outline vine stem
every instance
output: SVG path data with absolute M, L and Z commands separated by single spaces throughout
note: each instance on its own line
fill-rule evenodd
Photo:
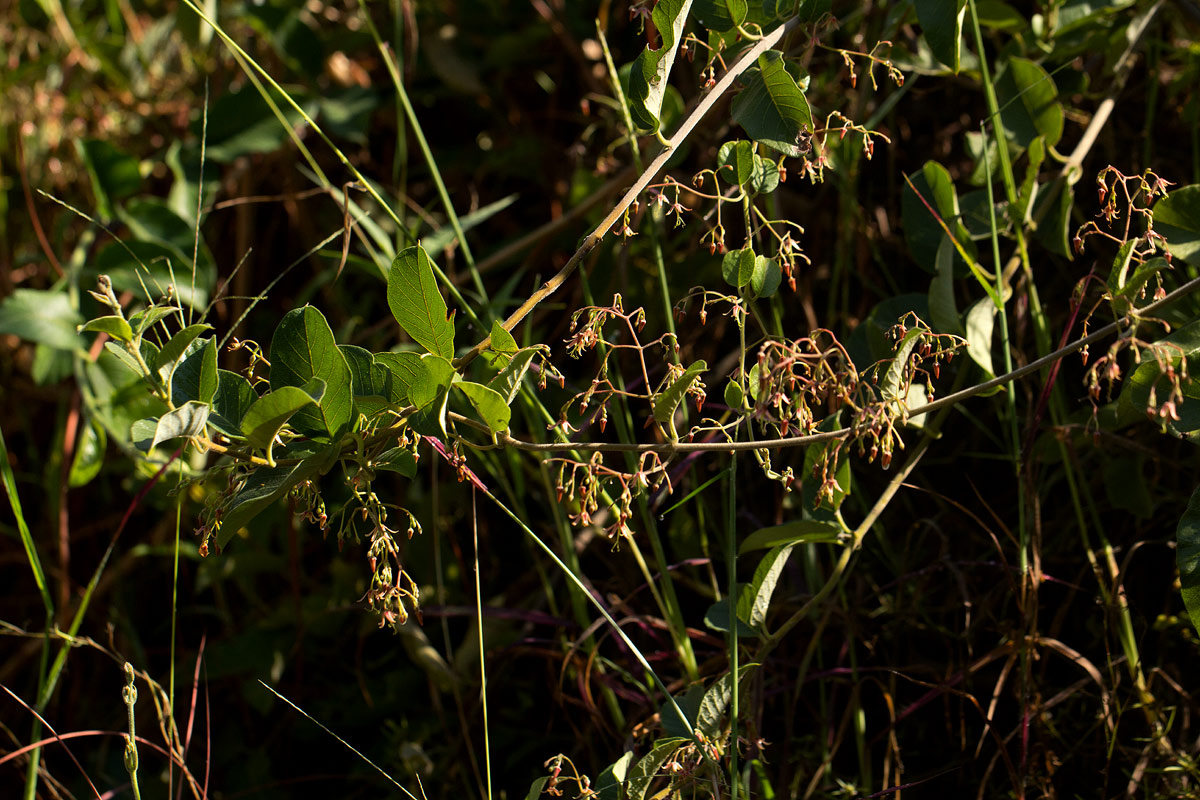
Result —
M 704 96 L 622 198 L 584 241 L 564 266 L 540 287 L 506 319 L 502 326 L 510 332 L 541 302 L 560 288 L 586 257 L 599 243 L 645 188 L 659 173 L 675 150 L 687 137 L 718 100 L 730 89 L 736 79 L 756 62 L 758 57 L 775 45 L 788 32 L 799 26 L 800 18 L 793 18 L 764 36 L 740 57 L 726 72 L 713 88 Z M 491 343 L 489 335 L 455 362 L 455 367 L 460 369 L 480 355 Z

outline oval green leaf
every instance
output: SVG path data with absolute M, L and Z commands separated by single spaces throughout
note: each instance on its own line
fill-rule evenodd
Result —
M 665 427 L 671 423 L 674 413 L 683 399 L 686 392 L 691 386 L 707 368 L 706 361 L 700 360 L 688 367 L 681 376 L 671 383 L 669 387 L 653 399 L 654 417 L 659 424 Z
M 268 462 L 274 465 L 272 454 L 275 437 L 292 416 L 307 406 L 319 403 L 327 387 L 322 379 L 314 378 L 306 388 L 284 386 L 270 392 L 256 400 L 247 411 L 241 423 L 241 431 L 251 445 L 266 450 Z
M 758 57 L 758 68 L 747 71 L 744 76 L 745 89 L 736 96 L 732 103 L 732 117 L 751 138 L 790 157 L 803 157 L 807 148 L 801 148 L 800 143 L 813 129 L 812 115 L 808 102 L 796 82 L 786 70 L 783 55 L 776 50 L 770 50 Z
M 324 316 L 314 307 L 307 306 L 287 312 L 272 337 L 270 385 L 273 392 L 285 387 L 305 387 L 315 378 L 322 379 L 326 388 L 318 407 L 300 409 L 291 420 L 294 428 L 302 433 L 336 439 L 346 431 L 351 420 L 353 406 L 351 373 L 344 357 L 338 348 L 332 332 Z
M 114 339 L 124 342 L 132 342 L 133 334 L 131 326 L 123 317 L 112 315 L 95 318 L 78 327 L 79 332 L 104 332 Z
M 995 85 L 1003 127 L 1021 148 L 1027 148 L 1037 136 L 1044 136 L 1046 145 L 1052 147 L 1058 143 L 1063 133 L 1064 114 L 1053 79 L 1038 63 L 1024 58 L 1011 57 L 996 77 Z
M 718 152 L 718 165 L 717 176 L 723 179 L 741 185 L 746 184 L 754 174 L 755 164 L 755 156 L 751 142 L 744 140 L 724 142 Z
M 449 359 L 454 356 L 454 324 L 447 316 L 447 306 L 437 288 L 432 262 L 423 248 L 417 246 L 407 248 L 399 253 L 393 261 L 388 274 L 387 300 L 394 317 L 402 329 L 415 341 L 436 355 Z
M 453 384 L 454 388 L 460 390 L 470 402 L 479 417 L 488 427 L 493 434 L 498 433 L 508 428 L 511 416 L 511 411 L 504 398 L 499 392 L 481 384 L 465 381 L 460 381 Z

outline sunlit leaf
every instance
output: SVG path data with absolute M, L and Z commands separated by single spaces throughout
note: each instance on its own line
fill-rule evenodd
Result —
M 186 327 L 174 334 L 160 350 L 151 366 L 156 369 L 177 361 L 184 353 L 195 339 L 207 331 L 212 329 L 211 325 L 204 323 L 198 323 Z
M 654 400 L 654 418 L 662 426 L 669 427 L 676 410 L 683 399 L 686 392 L 707 368 L 706 361 L 700 360 L 690 366 L 660 394 Z
M 291 420 L 294 428 L 303 433 L 337 439 L 346 431 L 350 423 L 353 404 L 351 373 L 324 316 L 314 307 L 307 306 L 288 312 L 280 322 L 272 338 L 270 353 L 271 361 L 270 386 L 275 391 L 287 386 L 304 387 L 316 377 L 325 383 L 325 392 L 318 406 L 300 409 Z
M 400 252 L 394 260 L 388 274 L 387 298 L 390 309 L 401 328 L 415 341 L 432 353 L 448 359 L 454 356 L 454 325 L 447 317 L 447 307 L 437 287 L 431 261 L 423 248 L 411 247 Z
M 218 387 L 212 401 L 212 411 L 209 418 L 209 424 L 227 436 L 242 437 L 242 422 L 251 405 L 259 398 L 249 382 L 242 375 L 226 370 L 218 370 Z
M 465 381 L 460 381 L 453 384 L 454 388 L 462 392 L 470 402 L 479 417 L 488 427 L 492 433 L 498 433 L 508 428 L 511 415 L 511 411 L 504 397 L 497 391 L 481 384 Z
M 717 174 L 719 178 L 740 185 L 745 184 L 753 176 L 755 155 L 753 151 L 753 145 L 747 140 L 724 142 L 718 152 L 718 167 Z
M 154 420 L 153 430 L 149 438 L 145 438 L 145 426 L 138 429 L 143 435 L 140 439 L 135 435 L 134 444 L 141 449 L 148 451 L 162 442 L 181 437 L 204 436 L 210 409 L 209 404 L 193 401 L 189 401 Z
M 994 323 L 997 310 L 993 300 L 985 297 L 974 304 L 967 312 L 966 321 L 967 352 L 971 359 L 982 368 L 989 378 L 995 375 L 992 356 L 992 347 Z
M 724 255 L 722 261 L 722 273 L 725 280 L 728 284 L 740 289 L 750 283 L 755 271 L 755 255 L 752 249 L 746 248 L 738 250 L 731 250 Z
M 757 68 L 748 70 L 742 77 L 746 87 L 732 101 L 732 119 L 742 126 L 751 138 L 790 157 L 802 158 L 809 146 L 803 140 L 813 132 L 812 114 L 807 100 L 794 79 L 787 71 L 782 53 L 770 49 L 758 57 Z
M 761 298 L 773 296 L 778 290 L 782 280 L 782 271 L 780 265 L 773 259 L 759 255 L 755 257 L 750 284 L 755 296 Z
M 313 378 L 306 387 L 282 386 L 257 399 L 248 409 L 241 422 L 241 431 L 251 445 L 266 450 L 268 462 L 274 465 L 272 454 L 275 437 L 292 416 L 307 406 L 318 404 L 321 400 L 326 388 L 325 382 L 319 378 Z
M 525 348 L 514 354 L 509 362 L 487 385 L 501 395 L 507 404 L 511 404 L 520 388 L 521 382 L 537 352 L 535 348 Z
M 659 49 L 652 49 L 648 45 L 635 60 L 629 74 L 629 110 L 634 123 L 645 130 L 658 131 L 660 124 L 660 116 L 671 70 L 674 63 L 692 0 L 659 0 L 652 11 L 652 21 L 661 38 Z
M 132 341 L 133 332 L 127 320 L 120 316 L 110 315 L 91 319 L 78 328 L 80 332 L 102 332 L 119 341 L 128 342 Z

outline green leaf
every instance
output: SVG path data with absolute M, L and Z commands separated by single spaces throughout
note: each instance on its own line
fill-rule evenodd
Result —
M 189 345 L 187 354 L 174 370 L 171 377 L 171 399 L 176 404 L 192 401 L 210 404 L 216 392 L 218 380 L 216 342 L 214 338 L 195 340 Z
M 94 419 L 89 419 L 80 432 L 68 477 L 68 485 L 73 489 L 87 484 L 98 474 L 103 463 L 107 445 L 107 435 L 104 428 Z
M 206 158 L 222 163 L 231 162 L 244 155 L 272 152 L 280 147 L 288 138 L 288 133 L 259 93 L 251 84 L 246 83 L 240 88 L 225 92 L 211 105 L 207 117 Z M 280 103 L 279 108 L 291 128 L 303 122 L 299 113 L 290 104 Z M 311 117 L 316 111 L 316 102 L 291 89 L 290 94 Z M 202 125 L 198 120 L 193 126 L 193 133 L 199 138 Z
M 744 391 L 740 383 L 731 380 L 726 385 L 723 396 L 726 405 L 733 410 L 738 410 L 742 409 L 745 395 Z
M 947 226 L 962 247 L 974 258 L 975 248 L 968 231 L 962 221 L 957 193 L 948 170 L 936 161 L 927 161 L 921 170 L 910 175 L 912 189 L 906 185 L 901 195 L 901 220 L 909 250 L 918 266 L 932 273 L 936 271 L 936 260 L 939 247 L 946 235 L 937 217 Z M 965 261 L 955 255 L 955 276 L 965 275 L 967 271 Z
M 962 328 L 954 293 L 954 248 L 949 238 L 943 236 L 935 258 L 936 274 L 930 283 L 929 298 L 930 317 L 934 331 L 962 335 Z
M 182 309 L 178 306 L 163 303 L 159 303 L 142 310 L 134 312 L 129 315 L 129 321 L 136 335 L 141 335 L 153 325 L 172 314 L 179 312 Z
M 138 160 L 120 151 L 106 140 L 76 140 L 76 149 L 89 175 L 96 202 L 98 216 L 103 220 L 110 220 L 114 215 L 114 202 L 137 192 L 141 185 L 141 178 Z
M 947 6 L 946 0 L 914 0 L 917 16 L 926 40 L 935 58 L 957 75 L 960 65 L 960 59 L 962 26 L 966 10 L 966 0 L 957 0 L 957 10 L 953 12 Z
M 990 298 L 985 297 L 974 304 L 967 312 L 966 321 L 967 352 L 971 359 L 982 368 L 989 378 L 995 376 L 992 354 L 993 331 L 995 318 L 998 312 L 994 303 Z
M 976 13 L 981 27 L 1012 33 L 1022 32 L 1029 27 L 1029 21 L 1014 8 L 1002 0 L 976 0 Z
M 758 530 L 746 538 L 739 547 L 739 554 L 752 550 L 776 547 L 782 545 L 802 543 L 838 543 L 841 530 L 836 523 L 817 520 L 798 520 Z
M 92 319 L 78 327 L 79 332 L 102 332 L 119 341 L 126 342 L 131 342 L 133 337 L 133 331 L 127 320 L 120 316 L 110 315 Z
M 794 15 L 801 23 L 810 24 L 818 21 L 827 14 L 832 12 L 832 0 L 801 0 Z M 767 14 L 771 14 L 776 19 L 782 18 L 788 13 L 792 0 L 763 0 L 764 9 Z
M 493 434 L 506 430 L 509 426 L 511 411 L 503 396 L 495 390 L 481 384 L 465 381 L 454 382 L 453 387 L 461 391 L 468 399 L 479 417 L 488 427 Z
M 1119 405 L 1127 409 L 1135 409 L 1140 415 L 1152 410 L 1150 393 L 1155 392 L 1155 405 L 1161 402 L 1167 390 L 1161 367 L 1156 359 L 1143 357 L 1141 364 L 1129 375 L 1118 399 Z M 1159 345 L 1166 345 L 1167 361 L 1177 369 L 1181 358 L 1192 359 L 1200 352 L 1200 320 L 1196 320 L 1177 329 L 1159 341 Z M 1185 402 L 1178 411 L 1186 418 L 1178 423 L 1170 421 L 1167 426 L 1177 434 L 1193 431 L 1183 411 L 1193 405 L 1200 406 L 1200 399 L 1191 403 Z M 1198 394 L 1185 389 L 1185 397 Z M 1195 371 L 1189 367 L 1189 373 Z
M 728 284 L 740 289 L 749 284 L 754 274 L 755 264 L 755 254 L 749 247 L 738 250 L 732 250 L 726 253 L 722 260 L 722 274 Z
M 718 737 L 722 729 L 721 722 L 733 698 L 733 681 L 731 672 L 726 672 L 706 690 L 698 711 L 695 728 L 711 741 Z M 756 664 L 744 664 L 738 670 L 738 681 L 739 686 L 745 678 L 747 672 L 760 665 Z
M 1190 185 L 1170 191 L 1169 196 L 1158 200 L 1152 211 L 1154 230 L 1167 239 L 1167 249 L 1173 257 L 1179 258 L 1194 266 L 1200 265 L 1200 219 L 1200 185 Z
M 528 369 L 537 349 L 532 347 L 520 350 L 514 355 L 504 369 L 491 380 L 487 385 L 501 395 L 504 399 L 506 404 L 511 404 L 520 388 L 521 382 Z
M 625 781 L 634 756 L 633 751 L 627 751 L 615 762 L 607 767 L 597 776 L 594 786 L 595 800 L 622 800 L 622 785 Z
M 549 782 L 549 776 L 543 776 L 536 779 L 531 783 L 530 788 L 525 796 L 525 800 L 538 800 L 541 796 L 545 788 Z
M 759 298 L 770 297 L 776 293 L 781 283 L 782 271 L 778 263 L 773 259 L 760 255 L 755 257 L 754 266 L 750 284 L 755 296 Z
M 695 727 L 700 706 L 704 696 L 704 687 L 698 683 L 688 688 L 683 695 L 673 697 L 674 702 L 664 702 L 660 707 L 659 716 L 664 736 L 673 738 L 688 739 Z
M 1037 136 L 1044 136 L 1046 145 L 1051 148 L 1058 143 L 1063 133 L 1064 112 L 1058 100 L 1058 92 L 1054 81 L 1046 71 L 1035 62 L 1024 58 L 1011 57 L 996 77 L 995 84 L 1002 122 L 1007 132 L 1020 147 L 1027 148 Z
M 215 276 L 215 262 L 203 238 L 197 240 L 194 226 L 174 211 L 166 201 L 151 197 L 142 197 L 131 200 L 122 208 L 117 209 L 118 216 L 126 224 L 137 239 L 158 244 L 170 249 L 190 268 L 195 260 L 196 283 L 211 290 Z M 178 277 L 182 284 L 189 287 L 192 281 L 191 269 Z M 193 207 L 188 214 L 196 213 Z
M 645 800 L 646 794 L 653 780 L 659 773 L 664 763 L 681 747 L 689 743 L 687 739 L 665 739 L 657 741 L 651 751 L 636 763 L 629 772 L 629 776 L 626 786 L 628 800 Z
M 352 385 L 355 404 L 361 413 L 371 416 L 388 407 L 392 392 L 393 375 L 389 369 L 382 364 L 376 363 L 371 352 L 363 348 L 351 345 L 338 345 L 339 349 L 345 358 L 351 373 Z
M 1140 297 L 1146 288 L 1149 281 L 1158 273 L 1172 271 L 1172 266 L 1164 258 L 1156 257 L 1136 266 L 1132 275 L 1128 276 L 1121 288 L 1114 293 L 1114 297 L 1118 302 L 1114 303 L 1114 309 L 1119 314 L 1125 314 L 1132 306 L 1134 301 Z
M 181 437 L 204 436 L 210 408 L 208 404 L 195 401 L 189 401 L 156 419 L 144 420 L 134 427 L 132 436 L 135 446 L 147 452 L 162 442 Z M 152 430 L 146 423 L 153 423 Z
M 410 402 L 418 408 L 418 412 L 412 417 L 411 424 L 414 430 L 423 435 L 446 436 L 445 418 L 449 389 L 455 376 L 453 365 L 446 359 L 432 354 L 427 354 L 421 358 L 421 371 L 413 385 L 409 388 Z
M 273 335 L 270 352 L 271 360 L 270 385 L 273 391 L 288 386 L 303 388 L 315 378 L 321 379 L 327 386 L 318 407 L 300 409 L 292 419 L 293 428 L 302 433 L 338 439 L 350 426 L 353 404 L 351 373 L 324 316 L 313 306 L 291 310 L 284 316 Z
M 517 343 L 509 331 L 504 328 L 498 320 L 492 323 L 490 338 L 490 346 L 493 351 L 507 355 L 513 355 L 517 353 L 519 349 Z
M 1200 487 L 1191 496 L 1186 510 L 1179 522 L 1176 533 L 1177 562 L 1180 574 L 1181 592 L 1185 607 L 1194 627 L 1200 632 Z
M 415 341 L 436 355 L 449 359 L 454 355 L 454 325 L 447 317 L 447 307 L 437 288 L 432 262 L 420 246 L 407 248 L 399 253 L 392 263 L 388 276 L 387 298 L 390 309 L 401 328 Z
M 705 614 L 704 623 L 707 628 L 715 631 L 727 633 L 731 628 L 730 597 L 725 597 L 709 606 Z M 743 618 L 737 616 L 736 621 L 739 637 L 760 637 L 760 632 L 751 627 Z
M 337 444 L 320 449 L 306 448 L 286 451 L 286 457 L 302 459 L 297 463 L 276 467 L 260 467 L 251 472 L 225 508 L 217 538 L 218 546 L 224 548 L 233 536 L 259 514 L 277 500 L 283 497 L 295 486 L 318 475 L 331 461 L 337 452 Z
M 0 305 L 0 334 L 13 334 L 25 340 L 65 350 L 71 350 L 83 345 L 75 326 L 80 322 L 79 315 L 72 307 L 65 291 L 22 289 L 16 289 Z
M 241 431 L 251 445 L 266 451 L 267 461 L 274 467 L 274 461 L 272 453 L 275 437 L 291 417 L 306 406 L 319 404 L 326 389 L 325 381 L 315 377 L 307 387 L 283 386 L 266 394 L 252 403 L 241 422 Z
M 717 177 L 739 185 L 744 185 L 750 180 L 754 173 L 755 163 L 755 156 L 751 142 L 744 140 L 726 142 L 719 148 Z
M 392 373 L 391 393 L 390 398 L 393 403 L 402 406 L 412 404 L 410 397 L 411 387 L 417 381 L 424 370 L 421 354 L 414 352 L 387 352 L 374 354 L 374 361 L 383 366 Z
M 836 443 L 827 443 L 810 446 L 806 450 L 801 475 L 807 478 L 802 483 L 802 500 L 805 508 L 817 508 L 835 512 L 852 492 L 852 476 L 849 460 L 846 456 L 844 450 L 840 451 L 836 448 Z M 823 459 L 837 456 L 833 477 L 836 486 L 832 491 L 832 497 L 823 497 L 818 500 L 818 480 L 811 477 Z M 832 415 L 818 425 L 818 431 L 828 431 L 838 428 L 838 415 Z
M 1134 250 L 1137 242 L 1131 239 L 1122 245 L 1114 259 L 1106 284 L 1110 293 L 1116 295 L 1124 286 L 1126 282 L 1128 269 L 1131 264 Z
M 778 165 L 775 161 L 755 154 L 754 159 L 754 167 L 750 182 L 750 187 L 755 193 L 768 194 L 776 190 L 780 183 L 780 173 Z
M 772 548 L 757 565 L 752 582 L 743 588 L 738 603 L 738 617 L 746 620 L 753 629 L 763 632 L 766 618 L 770 605 L 770 601 L 783 570 L 795 545 L 789 544 Z
M 668 79 L 676 57 L 692 0 L 659 0 L 652 13 L 652 20 L 661 38 L 660 49 L 651 49 L 648 45 L 634 62 L 629 74 L 629 110 L 633 122 L 641 128 L 653 132 L 659 130 L 663 101 L 668 85 Z
M 206 323 L 198 323 L 186 327 L 174 334 L 161 349 L 150 366 L 156 370 L 174 363 L 181 358 L 193 341 L 207 331 L 212 329 L 212 326 Z
M 758 57 L 758 68 L 749 70 L 742 76 L 746 87 L 732 101 L 732 119 L 742 126 L 751 138 L 787 156 L 799 158 L 804 156 L 808 146 L 801 147 L 801 143 L 813 130 L 812 114 L 804 94 L 786 69 L 783 56 L 779 51 L 770 50 Z
M 1044 137 L 1039 136 L 1032 141 L 1027 150 L 1028 162 L 1026 166 L 1025 175 L 1020 188 L 1015 212 L 1010 215 L 1015 224 L 1024 224 L 1030 222 L 1038 189 L 1037 179 L 1041 164 L 1044 160 L 1046 150 Z
M 696 0 L 694 7 L 694 14 L 699 24 L 713 31 L 720 32 L 726 32 L 735 29 L 745 21 L 748 10 L 747 0 Z
M 226 370 L 218 370 L 218 386 L 212 401 L 212 411 L 209 418 L 209 424 L 227 436 L 242 438 L 242 422 L 250 408 L 259 397 L 247 379 L 239 374 Z
M 389 449 L 380 455 L 372 464 L 375 469 L 396 472 L 410 479 L 416 475 L 417 465 L 417 459 L 411 450 L 397 447 Z
M 707 368 L 706 361 L 698 360 L 690 366 L 660 394 L 653 401 L 653 412 L 655 420 L 665 428 L 672 429 L 674 415 L 686 392 L 691 386 Z
M 880 384 L 880 389 L 883 399 L 887 402 L 897 402 L 904 400 L 901 391 L 911 354 L 924 332 L 919 328 L 915 327 L 908 330 L 896 346 L 895 351 L 884 377 Z

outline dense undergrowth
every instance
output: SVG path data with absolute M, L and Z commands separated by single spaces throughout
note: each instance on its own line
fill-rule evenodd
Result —
M 1197 8 L 1192 2 L 886 2 L 466 0 L 457 3 L 25 2 L 4 10 L 0 390 L 7 499 L 0 601 L 0 783 L 4 796 L 405 796 L 798 797 L 1200 797 L 1196 615 L 1200 614 L 1200 507 L 1188 507 L 1196 483 L 1197 390 L 1200 139 L 1195 92 Z

